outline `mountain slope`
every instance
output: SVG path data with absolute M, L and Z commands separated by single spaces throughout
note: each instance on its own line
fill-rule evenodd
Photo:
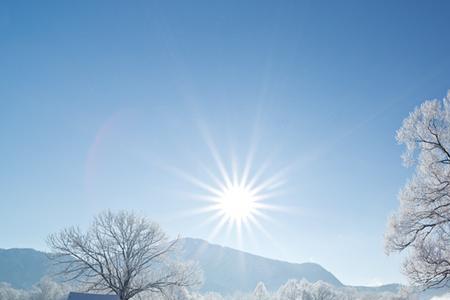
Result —
M 303 278 L 311 282 L 315 282 L 321 280 L 336 286 L 342 286 L 342 283 L 332 274 L 319 265 L 314 263 L 308 263 L 296 264 L 270 259 L 240 251 L 230 248 L 212 244 L 199 239 L 186 238 L 181 241 L 183 245 L 181 254 L 183 259 L 195 260 L 198 261 L 204 272 L 205 281 L 202 290 L 205 291 L 215 291 L 223 293 L 228 293 L 235 290 L 246 291 L 252 291 L 259 281 L 263 281 L 269 290 L 274 290 L 291 278 L 295 278 L 299 279 Z
M 29 288 L 43 277 L 48 274 L 49 266 L 49 261 L 45 253 L 37 251 L 33 249 L 0 249 L 0 282 L 6 282 L 17 288 Z

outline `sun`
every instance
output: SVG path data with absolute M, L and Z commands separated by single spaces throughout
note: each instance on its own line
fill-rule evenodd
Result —
M 231 159 L 226 167 L 227 163 L 217 158 L 217 169 L 216 173 L 205 167 L 205 175 L 208 175 L 209 180 L 199 179 L 185 173 L 178 173 L 181 175 L 199 188 L 199 193 L 192 194 L 193 199 L 202 201 L 203 205 L 190 211 L 192 214 L 210 214 L 199 226 L 209 226 L 211 229 L 209 239 L 214 239 L 219 233 L 224 232 L 237 238 L 238 242 L 242 242 L 244 235 L 249 236 L 254 236 L 254 229 L 261 233 L 271 240 L 272 238 L 262 224 L 262 220 L 273 222 L 273 218 L 269 214 L 269 212 L 284 211 L 284 207 L 267 202 L 271 199 L 279 197 L 282 191 L 280 189 L 284 184 L 284 170 L 270 174 L 265 172 L 268 167 L 263 163 L 259 168 L 252 168 L 251 161 L 246 161 L 242 169 L 238 168 L 237 162 Z M 211 227 L 211 223 L 216 223 Z
M 185 216 L 208 215 L 200 219 L 199 227 L 208 227 L 210 231 L 209 240 L 213 240 L 220 234 L 225 234 L 227 238 L 236 238 L 239 244 L 244 240 L 252 240 L 256 230 L 272 241 L 271 236 L 264 226 L 263 221 L 275 224 L 272 213 L 286 212 L 286 208 L 271 202 L 276 198 L 280 198 L 284 193 L 284 187 L 289 166 L 280 169 L 272 167 L 269 159 L 260 161 L 255 164 L 253 151 L 257 148 L 254 144 L 241 163 L 236 155 L 231 154 L 229 159 L 223 160 L 211 138 L 205 137 L 216 168 L 199 163 L 200 177 L 196 177 L 177 168 L 172 169 L 178 175 L 193 184 L 193 191 L 187 194 L 191 200 L 201 201 L 201 205 L 181 212 Z
M 237 185 L 233 185 L 222 191 L 223 193 L 218 197 L 219 203 L 220 208 L 227 217 L 236 221 L 240 221 L 249 217 L 254 214 L 257 207 L 256 198 L 252 191 L 246 187 Z

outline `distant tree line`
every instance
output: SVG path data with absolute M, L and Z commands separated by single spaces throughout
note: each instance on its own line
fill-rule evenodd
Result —
M 210 292 L 203 293 L 184 287 L 173 286 L 167 287 L 163 293 L 157 293 L 148 291 L 135 296 L 131 299 L 140 300 L 406 300 L 415 298 L 408 291 L 402 290 L 397 293 L 385 292 L 381 293 L 365 292 L 359 292 L 355 288 L 345 287 L 335 287 L 321 281 L 311 283 L 305 280 L 297 280 L 291 279 L 274 292 L 269 292 L 263 283 L 258 283 L 253 292 L 247 293 L 236 292 L 234 295 L 222 295 L 218 293 Z M 5 300 L 66 300 L 70 291 L 82 291 L 86 288 L 80 285 L 73 286 L 63 283 L 56 282 L 49 278 L 45 278 L 29 290 L 16 289 L 5 283 L 0 283 L 0 299 Z

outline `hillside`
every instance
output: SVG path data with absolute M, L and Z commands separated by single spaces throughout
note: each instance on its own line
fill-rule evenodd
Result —
M 217 245 L 211 244 L 203 240 L 187 238 L 182 240 L 183 244 L 182 258 L 198 261 L 205 274 L 205 281 L 202 290 L 207 291 L 215 291 L 226 293 L 234 290 L 247 291 L 251 291 L 259 281 L 263 281 L 269 290 L 274 290 L 291 278 L 303 278 L 311 282 L 321 280 L 337 286 L 342 286 L 342 283 L 332 274 L 318 264 L 312 263 L 307 263 L 297 264 L 265 258 L 230 248 Z
M 45 253 L 31 249 L 0 249 L 0 282 L 6 282 L 17 288 L 29 288 L 43 277 L 48 274 L 49 266 L 49 261 Z

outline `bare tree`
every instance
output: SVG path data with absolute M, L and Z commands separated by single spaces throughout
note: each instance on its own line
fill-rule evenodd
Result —
M 399 195 L 400 206 L 397 212 L 391 216 L 386 235 L 386 249 L 388 254 L 394 251 L 410 250 L 404 263 L 404 271 L 414 285 L 418 285 L 424 288 L 442 286 L 449 283 L 450 269 L 450 99 L 448 95 L 442 104 L 439 100 L 426 101 L 405 119 L 401 128 L 397 133 L 397 140 L 407 148 L 402 158 L 407 165 L 416 165 L 415 172 L 411 180 L 404 186 Z
M 169 242 L 166 235 L 157 224 L 129 212 L 122 211 L 116 214 L 109 212 L 102 213 L 95 218 L 89 229 L 85 233 L 76 227 L 71 227 L 49 236 L 48 243 L 53 251 L 51 256 L 57 265 L 62 265 L 62 274 L 68 280 L 75 280 L 85 285 L 88 291 L 112 292 L 118 295 L 121 300 L 127 300 L 144 291 L 164 293 L 167 288 L 175 286 L 184 287 L 199 284 L 198 270 L 191 264 L 176 263 L 173 259 L 173 253 L 177 240 Z

